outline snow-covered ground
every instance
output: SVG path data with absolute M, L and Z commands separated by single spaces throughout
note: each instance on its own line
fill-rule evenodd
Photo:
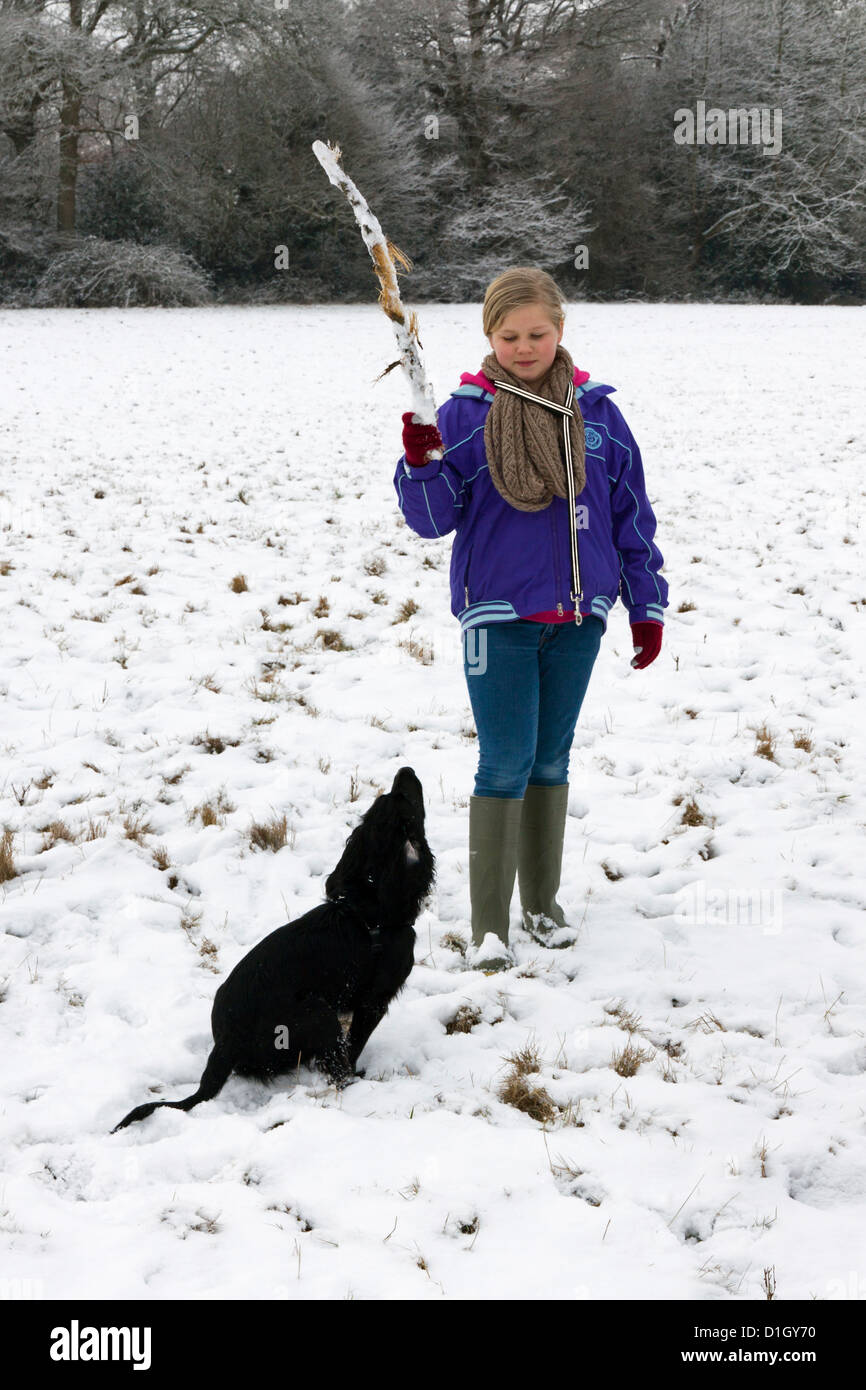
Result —
M 422 541 L 401 520 L 392 483 L 407 392 L 398 372 L 372 384 L 393 354 L 389 324 L 374 307 L 0 313 L 0 604 L 0 828 L 18 873 L 0 886 L 3 1289 L 53 1298 L 763 1299 L 768 1277 L 779 1300 L 866 1298 L 866 946 L 862 703 L 866 315 L 862 309 L 572 305 L 564 339 L 577 364 L 611 385 L 642 450 L 671 596 L 662 654 L 650 669 L 634 672 L 626 610 L 615 607 L 574 740 L 562 903 L 581 933 L 575 949 L 549 952 L 518 936 L 519 967 L 501 976 L 472 973 L 442 936 L 470 933 L 466 834 L 477 747 L 448 592 L 450 540 Z M 419 923 L 415 971 L 363 1055 L 368 1075 L 339 1096 L 312 1070 L 283 1088 L 231 1079 L 219 1097 L 189 1114 L 166 1110 L 114 1137 L 108 1132 L 133 1104 L 192 1091 L 208 1054 L 210 1001 L 222 976 L 266 932 L 315 905 L 356 819 L 407 762 L 422 778 L 439 883 Z M 421 307 L 427 363 L 440 401 L 486 353 L 478 305 Z M 498 1098 L 511 1056 L 529 1047 L 554 1110 L 545 1124 Z M 252 847 L 250 826 L 286 815 L 288 843 L 278 851 Z M 620 1075 L 612 1062 L 630 1040 L 644 1055 L 634 1075 Z M 478 1015 L 469 1033 L 446 1031 L 463 1005 Z

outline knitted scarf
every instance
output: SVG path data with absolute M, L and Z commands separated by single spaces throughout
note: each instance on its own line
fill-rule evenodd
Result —
M 485 450 L 491 478 L 498 491 L 511 506 L 523 511 L 538 511 L 548 507 L 554 496 L 568 497 L 562 436 L 564 415 L 508 391 L 497 390 L 487 415 L 484 431 Z M 530 387 L 501 366 L 492 351 L 485 357 L 480 370 L 491 380 L 500 379 L 548 400 L 565 405 L 569 383 L 573 382 L 574 366 L 571 355 L 559 344 L 550 370 L 540 382 Z M 574 415 L 570 422 L 575 494 L 579 494 L 585 486 L 585 448 L 583 420 L 579 408 L 573 403 Z

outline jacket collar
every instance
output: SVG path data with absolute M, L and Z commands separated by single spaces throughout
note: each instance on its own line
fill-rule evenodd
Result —
M 474 385 L 492 393 L 496 390 L 494 383 L 490 381 L 484 373 L 472 373 L 462 372 L 460 379 L 460 384 Z M 590 373 L 575 367 L 574 374 L 574 386 L 579 386 L 590 379 Z

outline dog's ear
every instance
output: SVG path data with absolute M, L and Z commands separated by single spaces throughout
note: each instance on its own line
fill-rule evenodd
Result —
M 369 857 L 363 821 L 349 836 L 339 862 L 326 880 L 325 887 L 326 896 L 329 901 L 335 901 L 342 897 L 358 896 L 364 886 L 368 888 Z
M 417 915 L 421 896 L 413 882 L 417 877 L 408 863 L 402 845 L 380 868 L 375 882 L 377 919 L 380 925 L 387 929 L 413 924 Z

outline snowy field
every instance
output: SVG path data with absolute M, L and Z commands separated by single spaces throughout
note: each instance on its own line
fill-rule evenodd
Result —
M 662 656 L 644 672 L 633 671 L 626 610 L 614 608 L 574 741 L 562 904 L 581 932 L 576 948 L 551 952 L 517 936 L 518 968 L 491 977 L 468 971 L 452 936 L 469 937 L 468 811 L 477 747 L 448 592 L 450 540 L 422 541 L 401 520 L 392 483 L 407 392 L 398 372 L 372 384 L 393 355 L 390 326 L 376 307 L 0 313 L 1 830 L 8 876 L 1 886 L 2 1291 L 48 1298 L 755 1300 L 829 1299 L 866 1298 L 866 919 L 863 694 L 866 314 L 859 308 L 572 306 L 563 340 L 579 366 L 611 385 L 642 450 L 671 597 Z M 439 880 L 418 928 L 415 970 L 363 1055 L 368 1075 L 339 1095 L 312 1069 L 280 1087 L 234 1079 L 190 1115 L 167 1109 L 114 1137 L 108 1132 L 134 1104 L 191 1093 L 208 1054 L 210 1002 L 221 979 L 261 936 L 317 904 L 351 827 L 404 763 L 422 779 Z M 487 352 L 477 305 L 420 308 L 427 363 L 440 401 Z M 522 1053 L 538 1119 L 499 1098 Z M 254 829 L 285 818 L 285 846 L 257 848 Z

